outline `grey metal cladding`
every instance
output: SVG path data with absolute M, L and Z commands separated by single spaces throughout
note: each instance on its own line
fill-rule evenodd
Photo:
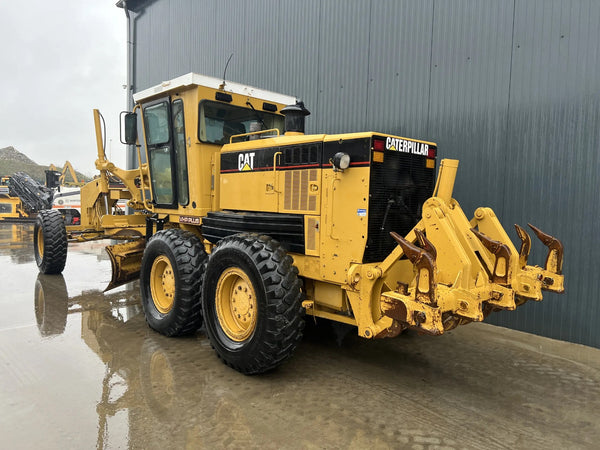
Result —
M 415 136 L 428 137 L 428 122 L 432 34 L 433 0 L 417 2 L 410 0 L 401 1 L 380 1 L 371 3 L 368 63 L 369 72 L 367 82 L 367 121 L 364 128 L 406 136 Z
M 319 97 L 318 92 L 318 71 L 319 67 L 317 62 L 320 46 L 320 15 L 321 2 L 317 0 L 308 0 L 300 2 L 277 2 L 285 7 L 280 7 L 277 26 L 273 30 L 276 34 L 272 37 L 279 43 L 279 50 L 274 59 L 268 58 L 265 66 L 278 73 L 274 83 L 275 91 L 291 94 L 303 99 L 311 112 L 315 113 L 318 106 Z M 320 128 L 309 119 L 307 123 L 307 132 L 316 132 Z
M 563 296 L 549 295 L 547 300 L 538 305 L 526 305 L 514 319 L 503 313 L 491 318 L 491 322 L 560 339 L 600 346 L 600 328 L 596 325 L 600 312 L 597 299 L 599 277 L 596 270 L 600 265 L 598 225 L 600 221 L 598 207 L 600 128 L 600 61 L 599 54 L 600 32 L 600 3 L 592 1 L 524 1 L 516 3 L 508 129 L 506 135 L 508 159 L 504 197 L 504 223 L 533 221 L 563 239 L 566 251 L 565 277 L 567 293 Z M 536 263 L 543 265 L 541 245 L 536 242 L 533 251 L 538 257 Z
M 366 122 L 366 114 L 367 96 L 366 83 L 368 72 L 369 3 L 358 0 L 336 0 L 321 3 L 319 49 L 316 61 L 318 69 L 318 104 L 314 111 L 319 127 L 332 133 L 355 131 L 363 128 Z M 344 11 L 342 20 L 340 20 L 340 11 Z
M 332 133 L 370 130 L 428 139 L 439 143 L 439 156 L 461 159 L 454 195 L 469 215 L 476 206 L 492 206 L 512 238 L 517 239 L 511 225 L 530 222 L 563 239 L 566 251 L 565 271 L 567 292 L 562 296 L 548 294 L 540 304 L 528 304 L 514 312 L 491 314 L 490 322 L 547 336 L 600 347 L 599 304 L 595 297 L 600 281 L 595 269 L 600 267 L 598 190 L 600 167 L 600 2 L 592 0 L 422 0 L 297 0 L 159 0 L 137 3 L 134 91 L 137 91 L 190 71 L 221 77 L 229 54 L 234 53 L 226 78 L 303 98 L 312 115 L 307 120 L 307 131 Z M 530 261 L 542 265 L 546 250 L 535 240 Z
M 508 99 L 509 95 L 511 40 L 513 15 L 512 10 L 513 0 L 486 2 L 463 0 L 448 2 L 434 2 L 430 101 L 428 135 L 438 143 L 441 155 L 460 159 L 460 166 L 454 193 L 465 210 L 471 212 L 484 200 L 502 218 L 502 192 L 504 188 L 505 152 L 504 138 L 506 134 Z M 474 188 L 479 195 L 473 195 Z

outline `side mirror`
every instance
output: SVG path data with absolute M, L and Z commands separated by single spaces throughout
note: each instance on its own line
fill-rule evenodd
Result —
M 135 145 L 137 141 L 137 113 L 122 112 L 120 115 L 120 122 L 121 126 L 120 131 L 120 137 L 121 143 L 128 145 Z

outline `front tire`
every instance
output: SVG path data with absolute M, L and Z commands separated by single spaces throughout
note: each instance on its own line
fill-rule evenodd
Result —
M 36 263 L 41 273 L 46 274 L 61 274 L 66 264 L 68 242 L 66 230 L 63 218 L 59 211 L 55 210 L 43 210 L 38 213 L 34 229 L 34 250 Z
M 46 337 L 62 334 L 66 327 L 68 312 L 68 294 L 65 281 L 63 275 L 53 276 L 47 276 L 39 273 L 35 284 L 34 299 L 34 308 L 37 325 L 41 336 Z
M 142 305 L 148 325 L 155 330 L 166 336 L 176 336 L 194 333 L 202 324 L 202 318 L 200 301 L 207 257 L 200 239 L 193 233 L 179 229 L 170 229 L 157 232 L 150 240 L 144 251 L 141 267 L 140 278 Z
M 298 277 L 298 270 L 292 265 L 293 261 L 276 241 L 266 236 L 244 233 L 224 238 L 212 253 L 207 264 L 202 303 L 206 331 L 212 345 L 224 363 L 244 374 L 262 373 L 277 367 L 291 355 L 301 339 L 304 325 L 301 303 L 301 283 Z

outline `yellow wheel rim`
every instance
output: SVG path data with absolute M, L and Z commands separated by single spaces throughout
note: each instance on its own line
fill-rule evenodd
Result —
M 44 251 L 44 243 L 43 228 L 39 226 L 37 233 L 37 249 L 40 259 L 43 259 Z
M 171 367 L 165 354 L 161 351 L 157 351 L 151 356 L 150 363 L 151 389 L 152 388 L 154 399 L 158 401 L 160 405 L 166 408 L 170 408 L 173 401 L 173 397 L 175 393 L 174 378 Z
M 151 270 L 150 277 L 150 286 L 153 303 L 159 312 L 165 314 L 169 312 L 173 307 L 175 295 L 175 279 L 173 269 L 170 261 L 166 256 L 162 255 L 154 260 Z
M 257 320 L 257 303 L 255 291 L 247 275 L 241 269 L 233 267 L 228 269 L 220 275 L 217 285 L 215 302 L 217 317 L 222 329 L 229 338 L 237 342 L 242 342 L 252 335 L 255 329 Z
M 43 310 L 44 312 L 45 306 L 45 296 L 44 291 L 41 285 L 42 284 L 38 282 L 37 284 L 36 282 L 36 292 L 37 294 L 35 298 L 36 311 L 36 315 L 39 312 L 40 317 L 44 317 Z

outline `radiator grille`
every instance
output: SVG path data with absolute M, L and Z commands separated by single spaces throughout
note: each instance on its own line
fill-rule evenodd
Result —
M 435 169 L 426 169 L 426 158 L 396 151 L 386 151 L 383 163 L 371 162 L 368 231 L 368 237 L 364 255 L 363 262 L 368 263 L 382 261 L 395 248 L 396 244 L 389 234 L 392 230 L 405 237 L 421 218 L 423 203 L 433 194 Z

